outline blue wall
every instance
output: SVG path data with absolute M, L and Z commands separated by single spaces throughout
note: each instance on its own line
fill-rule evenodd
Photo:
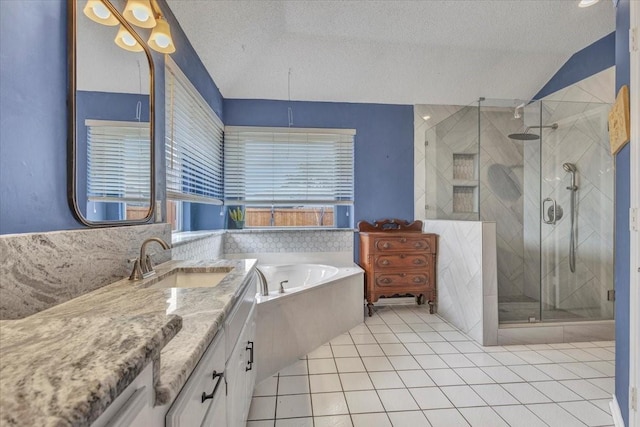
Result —
M 626 425 L 629 425 L 628 399 L 629 381 L 629 346 L 630 308 L 629 304 L 630 264 L 630 244 L 629 223 L 630 193 L 630 145 L 628 144 L 616 155 L 616 242 L 615 246 L 616 256 L 614 273 L 616 296 L 615 306 L 616 318 L 616 364 L 615 393 Z M 630 68 L 629 37 L 630 19 L 629 0 L 620 0 L 616 12 L 616 42 L 615 47 L 616 69 L 616 90 L 622 86 L 630 84 Z
M 0 234 L 61 230 L 84 227 L 73 217 L 67 201 L 67 109 L 66 105 L 67 87 L 67 4 L 65 0 L 34 0 L 30 1 L 0 1 L 0 94 L 0 218 Z M 177 51 L 171 56 L 215 111 L 222 117 L 223 97 L 164 1 L 160 0 L 160 4 L 170 24 Z M 153 53 L 156 76 L 156 156 L 156 198 L 165 201 L 164 137 L 165 133 L 164 104 L 164 55 Z M 43 39 L 43 28 L 48 30 Z M 166 213 L 163 205 L 163 219 Z
M 400 218 L 412 220 L 414 215 L 413 190 L 414 173 L 413 157 L 414 143 L 413 106 L 397 105 L 285 101 L 224 99 L 224 120 L 226 125 L 245 126 L 269 126 L 288 127 L 288 106 L 292 107 L 295 127 L 338 128 L 356 128 L 355 149 L 355 184 L 354 223 L 360 220 L 371 221 L 384 218 Z
M 565 63 L 534 97 L 534 99 L 539 99 L 606 69 L 614 65 L 616 60 L 615 50 L 617 33 L 613 32 L 588 46 L 572 55 L 570 59 Z

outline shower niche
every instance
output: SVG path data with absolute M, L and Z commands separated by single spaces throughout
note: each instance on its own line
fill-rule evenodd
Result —
M 452 212 L 465 214 L 478 212 L 478 189 L 477 154 L 454 153 L 452 162 L 453 166 L 452 207 Z

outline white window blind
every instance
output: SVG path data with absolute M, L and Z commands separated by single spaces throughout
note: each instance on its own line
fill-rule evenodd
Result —
M 349 129 L 259 128 L 226 126 L 225 131 L 225 186 L 225 199 L 227 203 L 248 204 L 322 204 L 327 205 L 352 204 L 354 196 L 354 180 L 353 151 L 355 130 Z
M 173 61 L 168 58 L 165 66 L 166 106 L 166 123 L 165 138 L 167 198 L 177 200 L 214 204 L 222 204 L 223 190 L 223 125 L 219 118 Z
M 87 128 L 87 193 L 89 201 L 126 202 L 149 202 L 151 177 L 150 168 L 150 134 L 149 123 L 90 120 L 86 120 L 85 124 Z

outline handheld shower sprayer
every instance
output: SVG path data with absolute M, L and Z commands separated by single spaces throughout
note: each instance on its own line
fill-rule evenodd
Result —
M 571 179 L 570 186 L 566 188 L 571 191 L 577 191 L 578 187 L 575 184 L 575 175 L 577 171 L 575 164 L 571 163 L 564 163 L 563 165 L 563 169 L 567 172 L 571 174 Z
M 571 230 L 570 239 L 569 258 L 570 268 L 571 272 L 575 272 L 575 261 L 576 263 L 575 254 L 575 215 L 576 193 L 578 189 L 577 184 L 576 186 L 575 176 L 577 172 L 577 168 L 575 164 L 567 162 L 562 165 L 565 171 L 571 174 L 570 186 L 566 187 L 567 189 L 571 191 L 570 199 L 571 215 Z

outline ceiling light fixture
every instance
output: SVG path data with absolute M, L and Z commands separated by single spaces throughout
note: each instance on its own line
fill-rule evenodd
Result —
M 171 36 L 170 27 L 167 21 L 159 15 L 157 21 L 157 25 L 153 29 L 149 38 L 148 43 L 149 47 L 161 53 L 169 54 L 175 52 L 175 47 Z
M 584 8 L 591 6 L 599 2 L 599 0 L 580 0 L 579 4 L 578 5 L 579 7 Z
M 139 52 L 143 51 L 143 48 L 126 28 L 121 24 L 116 37 L 114 41 L 120 47 L 128 51 L 135 52 Z
M 83 12 L 87 17 L 93 21 L 103 25 L 110 26 L 114 26 L 119 24 L 118 20 L 100 0 L 88 0 L 83 10 Z
M 424 115 L 423 117 L 422 115 L 422 119 L 426 121 L 430 119 L 432 117 L 428 115 Z
M 123 17 L 132 24 L 142 28 L 153 28 L 156 26 L 156 22 L 153 10 L 149 0 L 128 0 L 123 13 Z

